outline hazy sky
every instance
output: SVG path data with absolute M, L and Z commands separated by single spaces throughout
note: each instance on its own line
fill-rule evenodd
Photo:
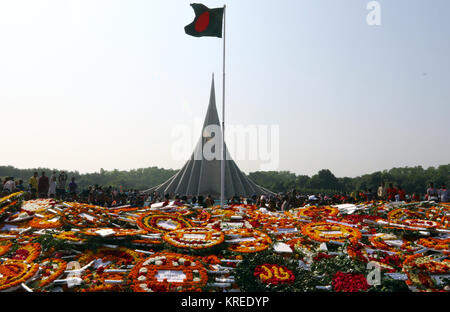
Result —
M 382 26 L 367 26 L 367 0 L 287 0 L 273 1 L 227 0 L 227 123 L 237 125 L 280 125 L 280 169 L 310 175 L 325 167 L 338 176 L 353 176 L 398 166 L 432 166 L 450 163 L 449 124 L 450 104 L 450 0 L 380 0 Z M 216 73 L 217 109 L 221 110 L 221 91 L 222 41 L 217 38 L 195 38 L 184 34 L 184 26 L 192 22 L 194 15 L 188 1 L 163 0 L 85 1 L 1 0 L 0 6 L 0 120 L 2 127 L 0 165 L 12 165 L 20 168 L 47 167 L 92 172 L 101 169 L 128 169 L 155 166 L 179 169 L 185 160 L 174 160 L 171 151 L 175 138 L 171 135 L 175 126 L 184 125 L 193 131 L 195 140 L 201 133 L 194 131 L 195 120 L 202 122 L 208 104 L 211 73 Z M 237 161 L 242 170 L 247 172 L 259 170 L 259 162 Z M 203 1 L 209 8 L 222 6 L 224 1 Z

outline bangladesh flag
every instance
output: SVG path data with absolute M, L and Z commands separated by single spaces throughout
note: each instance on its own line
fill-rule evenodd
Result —
M 222 25 L 224 12 L 224 8 L 220 8 L 210 9 L 202 4 L 191 4 L 196 15 L 194 21 L 190 24 L 185 27 L 186 34 L 197 37 L 201 37 L 205 36 L 222 38 Z

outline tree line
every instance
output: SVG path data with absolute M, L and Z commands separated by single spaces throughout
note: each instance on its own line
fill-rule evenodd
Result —
M 396 168 L 367 174 L 353 178 L 347 177 L 337 177 L 328 169 L 321 170 L 313 176 L 297 175 L 288 171 L 253 172 L 248 175 L 254 182 L 274 192 L 285 192 L 294 189 L 304 193 L 349 193 L 355 191 L 365 191 L 370 190 L 375 192 L 382 181 L 399 185 L 408 193 L 424 193 L 429 182 L 434 182 L 439 188 L 443 183 L 450 186 L 450 164 L 425 169 L 421 166 Z M 77 171 L 66 171 L 70 180 L 74 176 L 80 190 L 92 185 L 112 186 L 116 188 L 144 190 L 164 182 L 179 171 L 178 170 L 150 167 L 127 171 L 115 170 L 110 171 L 102 169 L 98 172 L 81 174 Z M 0 176 L 3 180 L 8 176 L 23 180 L 25 185 L 28 185 L 28 180 L 36 170 L 40 173 L 44 170 L 49 177 L 53 171 L 61 172 L 60 170 L 45 168 L 19 169 L 12 166 L 0 166 Z
M 321 170 L 316 174 L 311 177 L 304 175 L 297 175 L 293 173 L 285 171 L 281 172 L 258 172 L 250 173 L 249 176 L 254 182 L 275 192 L 281 192 L 294 189 L 304 193 L 349 193 L 355 191 L 365 191 L 370 190 L 375 193 L 383 180 L 386 184 L 393 183 L 395 187 L 399 185 L 408 193 L 416 193 L 421 194 L 425 193 L 428 183 L 433 182 L 437 188 L 444 184 L 448 187 L 450 183 L 450 164 L 424 169 L 422 166 L 411 167 L 393 168 L 389 170 L 379 171 L 353 178 L 347 177 L 336 177 L 330 170 L 326 169 Z

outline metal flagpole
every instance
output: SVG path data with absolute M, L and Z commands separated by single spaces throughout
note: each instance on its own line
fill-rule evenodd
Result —
M 224 208 L 225 202 L 225 163 L 226 159 L 225 138 L 225 64 L 226 30 L 226 5 L 224 5 L 223 20 L 224 20 L 223 29 L 223 72 L 222 105 L 222 151 L 221 174 L 221 208 Z

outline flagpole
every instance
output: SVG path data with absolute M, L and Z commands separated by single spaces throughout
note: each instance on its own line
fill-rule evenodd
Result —
M 226 60 L 225 56 L 226 46 L 226 5 L 224 5 L 223 20 L 224 20 L 223 29 L 223 72 L 222 105 L 222 151 L 221 174 L 221 207 L 223 210 L 225 203 L 225 163 L 226 159 L 225 138 L 225 60 Z

